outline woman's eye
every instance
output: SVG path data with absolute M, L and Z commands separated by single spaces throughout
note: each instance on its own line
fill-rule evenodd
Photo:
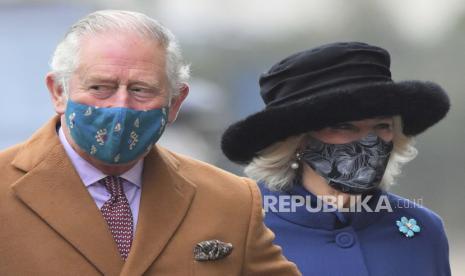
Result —
M 356 128 L 353 125 L 345 123 L 341 123 L 343 124 L 338 124 L 331 127 L 332 129 L 339 130 L 351 130 Z
M 390 129 L 392 128 L 391 124 L 386 123 L 383 123 L 376 125 L 376 128 L 379 129 Z

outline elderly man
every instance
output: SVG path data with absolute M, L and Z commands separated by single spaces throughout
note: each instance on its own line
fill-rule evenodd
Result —
M 27 141 L 0 153 L 1 180 L 0 187 L 0 275 L 287 275 L 298 275 L 296 268 L 281 255 L 280 249 L 272 244 L 273 235 L 263 224 L 259 190 L 251 180 L 235 176 L 201 162 L 184 157 L 155 145 L 166 125 L 174 122 L 181 105 L 188 93 L 188 67 L 183 64 L 178 46 L 169 30 L 143 14 L 123 11 L 100 11 L 88 15 L 73 26 L 56 49 L 51 62 L 52 71 L 45 78 L 57 115 Z

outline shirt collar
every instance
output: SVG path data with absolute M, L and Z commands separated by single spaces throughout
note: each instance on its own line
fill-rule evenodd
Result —
M 95 183 L 103 178 L 108 176 L 96 168 L 91 164 L 80 156 L 71 146 L 67 140 L 65 136 L 62 128 L 60 126 L 59 131 L 59 138 L 64 147 L 65 151 L 70 159 L 73 165 L 85 186 L 87 187 Z M 143 165 L 143 159 L 141 159 L 129 170 L 121 175 L 119 176 L 140 188 L 141 184 Z

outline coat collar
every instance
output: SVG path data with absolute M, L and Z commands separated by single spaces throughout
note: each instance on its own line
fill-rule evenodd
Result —
M 68 242 L 102 273 L 106 275 L 141 275 L 154 262 L 161 252 L 182 221 L 188 210 L 195 193 L 195 186 L 179 174 L 179 161 L 167 151 L 159 147 L 155 147 L 145 158 L 142 180 L 142 192 L 137 230 L 130 255 L 125 263 L 121 259 L 114 241 L 101 213 L 76 172 L 57 136 L 56 127 L 59 123 L 59 117 L 57 116 L 36 132 L 23 146 L 12 163 L 16 167 L 24 171 L 25 175 L 11 186 L 19 199 Z
M 310 228 L 329 230 L 334 230 L 346 227 L 352 227 L 356 230 L 362 229 L 374 223 L 383 216 L 384 216 L 386 212 L 366 212 L 362 207 L 361 212 L 341 212 L 337 211 L 325 212 L 321 211 L 315 212 L 309 212 L 305 206 L 296 206 L 295 212 L 291 210 L 275 211 L 269 208 L 269 211 L 275 214 L 282 219 L 295 224 Z M 319 199 L 313 194 L 306 190 L 303 186 L 295 182 L 291 189 L 287 191 L 280 192 L 268 190 L 262 182 L 260 187 L 265 202 L 267 201 L 266 197 L 270 196 L 276 198 L 278 203 L 280 198 L 289 202 L 291 202 L 290 197 L 297 195 L 308 199 L 311 205 L 316 208 L 316 203 Z M 387 195 L 384 191 L 378 189 L 371 193 L 371 197 L 367 205 L 374 211 L 381 195 Z
M 181 168 L 177 159 L 167 151 L 162 148 L 157 146 L 144 160 L 143 180 L 141 200 L 139 214 L 139 220 L 130 255 L 127 260 L 121 275 L 142 275 L 161 253 L 182 222 L 188 211 L 195 194 L 196 186 L 184 177 L 180 171 Z

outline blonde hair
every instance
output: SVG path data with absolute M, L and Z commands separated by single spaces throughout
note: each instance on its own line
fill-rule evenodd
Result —
M 299 148 L 306 142 L 307 134 L 302 134 L 297 136 L 293 136 L 272 145 L 259 152 L 257 156 L 245 167 L 244 171 L 247 176 L 258 182 L 263 182 L 269 189 L 277 191 L 282 191 L 291 187 L 294 180 L 297 175 L 295 170 L 291 168 L 290 164 L 295 160 L 295 156 Z M 395 184 L 395 178 L 400 175 L 402 166 L 415 158 L 418 152 L 414 146 L 415 142 L 413 138 L 405 136 L 402 131 L 402 121 L 400 116 L 393 116 L 393 127 L 394 137 L 393 139 L 394 147 L 381 183 L 380 187 L 386 190 L 391 186 Z

